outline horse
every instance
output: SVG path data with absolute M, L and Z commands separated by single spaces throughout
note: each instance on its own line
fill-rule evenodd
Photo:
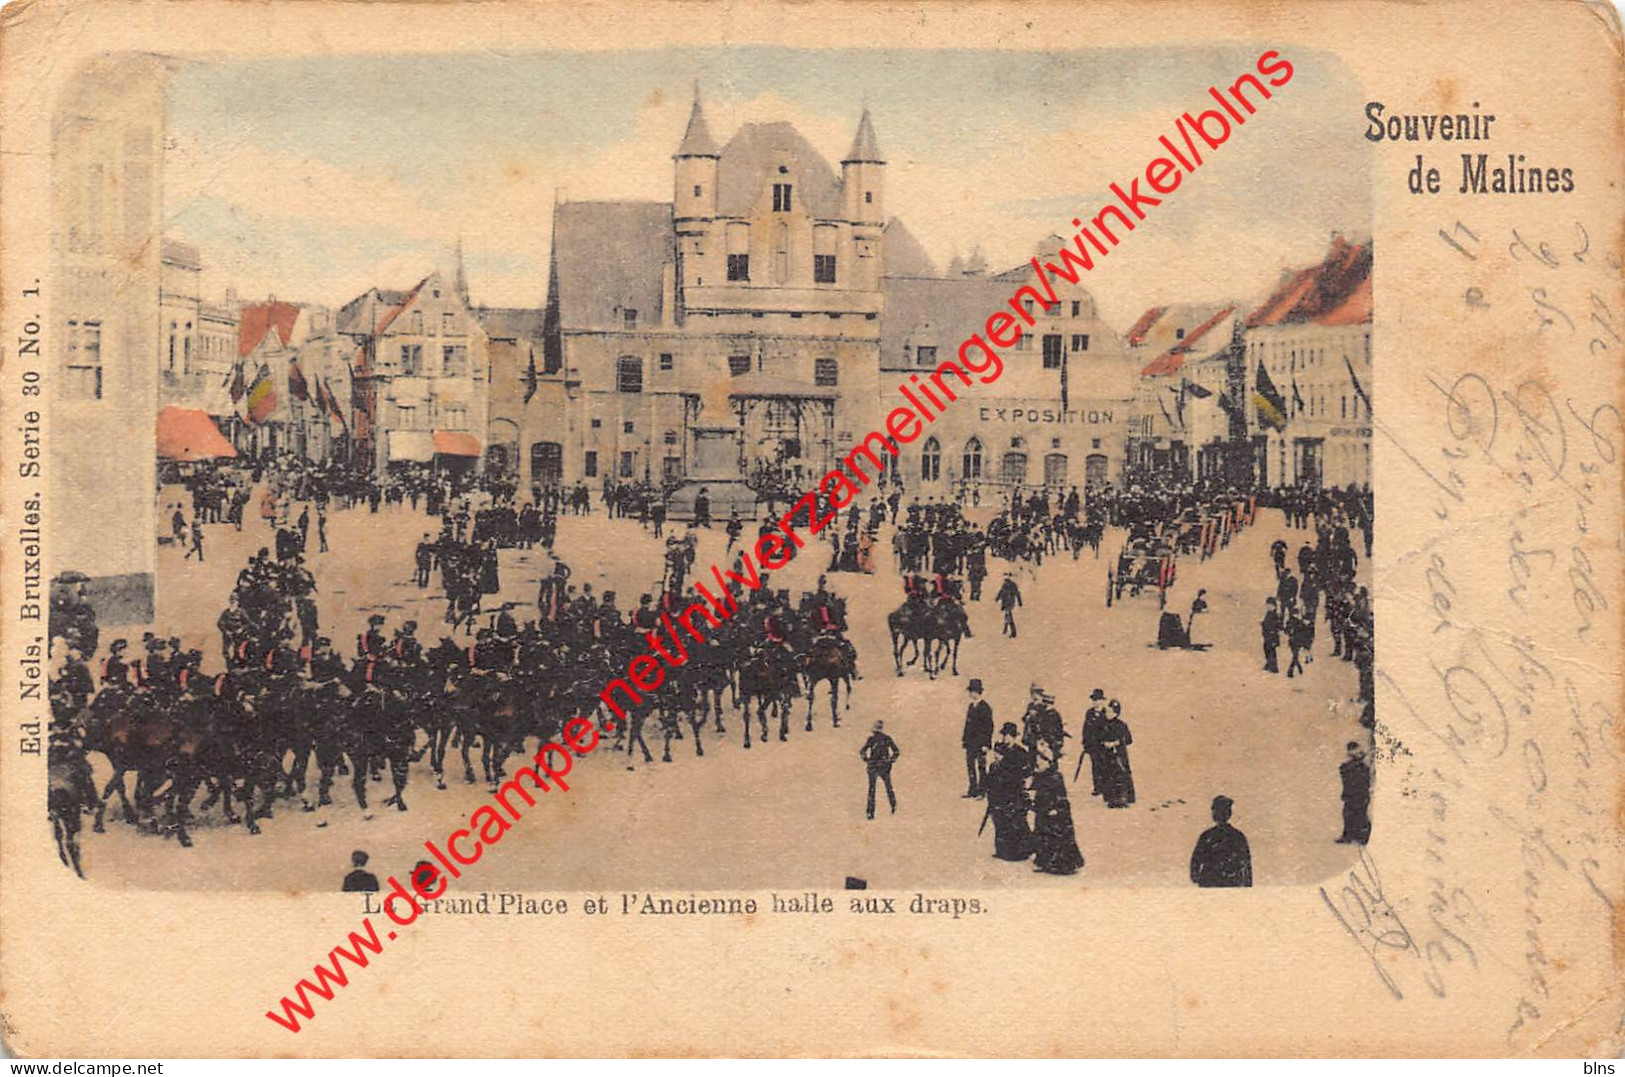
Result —
M 949 601 L 941 601 L 929 606 L 923 619 L 923 635 L 926 641 L 925 671 L 933 678 L 948 664 L 951 668 L 951 675 L 958 676 L 957 658 L 960 642 L 968 632 L 968 617 L 962 605 Z
M 813 640 L 802 657 L 802 671 L 807 684 L 808 704 L 806 731 L 811 732 L 813 728 L 813 714 L 816 689 L 819 683 L 828 682 L 830 709 L 833 728 L 840 728 L 838 704 L 842 680 L 847 684 L 846 710 L 850 710 L 853 669 L 842 641 L 838 636 L 823 634 Z
M 888 615 L 888 626 L 891 638 L 896 676 L 903 677 L 902 653 L 907 645 L 914 644 L 914 653 L 907 664 L 911 665 L 920 660 L 921 643 L 924 638 L 924 616 L 927 611 L 923 605 L 909 600 Z
M 796 675 L 792 658 L 781 647 L 763 647 L 751 653 L 739 667 L 739 700 L 744 719 L 744 748 L 751 747 L 749 712 L 752 699 L 757 702 L 757 716 L 763 742 L 768 739 L 767 711 L 770 706 L 776 709 L 780 719 L 779 741 L 787 741 L 790 703 L 796 693 Z

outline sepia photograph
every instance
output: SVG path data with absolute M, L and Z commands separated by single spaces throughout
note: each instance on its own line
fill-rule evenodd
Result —
M 0 93 L 14 152 L 0 164 L 5 455 L 7 750 L 0 806 L 0 1023 L 11 1051 L 220 1056 L 1456 1056 L 1615 1057 L 1622 1043 L 1619 664 L 1620 30 L 1617 11 L 1578 0 L 1465 4 L 1189 5 L 1190 19 L 1143 20 L 1127 5 L 623 5 L 31 1 L 0 11 Z M 470 986 L 556 948 L 572 966 L 547 997 L 503 1002 L 516 1026 L 431 1036 L 405 1019 L 445 973 Z M 638 1019 L 616 1030 L 560 1029 L 559 999 L 612 980 Z M 66 943 L 163 966 L 148 985 L 105 984 Z M 709 1012 L 772 994 L 753 1030 Z M 1574 58 L 1539 86 L 1516 70 L 1555 55 Z M 90 1003 L 110 1024 L 94 1036 L 68 1016 Z M 188 1015 L 184 1037 L 150 1014 Z M 24 1017 L 3 1000 L 30 984 Z

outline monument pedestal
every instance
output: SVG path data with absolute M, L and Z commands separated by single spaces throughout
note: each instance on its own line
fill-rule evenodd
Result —
M 742 519 L 754 519 L 756 512 L 756 494 L 741 478 L 739 460 L 739 427 L 730 426 L 694 426 L 690 428 L 692 440 L 691 466 L 687 480 L 672 493 L 668 501 L 668 520 L 693 521 L 696 498 L 703 488 L 710 503 L 710 516 L 713 526 L 724 526 L 735 512 Z

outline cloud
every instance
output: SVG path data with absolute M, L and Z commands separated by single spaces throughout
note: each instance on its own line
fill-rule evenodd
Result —
M 370 286 L 403 287 L 434 267 L 449 268 L 450 249 L 460 236 L 475 300 L 496 305 L 539 306 L 545 294 L 552 212 L 556 200 L 670 200 L 673 153 L 688 120 L 692 91 L 686 84 L 657 89 L 635 106 L 625 137 L 596 146 L 587 141 L 480 147 L 453 155 L 454 167 L 405 176 L 387 167 L 363 173 L 305 153 L 246 140 L 211 146 L 180 132 L 166 153 L 165 194 L 176 234 L 201 246 L 206 267 L 204 286 L 339 304 Z M 1125 326 L 1146 306 L 1166 302 L 1261 298 L 1281 267 L 1317 257 L 1335 227 L 1357 232 L 1369 229 L 1368 177 L 1326 138 L 1334 104 L 1304 93 L 1302 101 L 1268 102 L 1103 261 L 1090 282 L 1104 314 Z M 897 116 L 890 127 L 884 100 L 873 103 L 877 133 L 888 158 L 886 212 L 903 217 L 939 265 L 979 244 L 995 268 L 1019 264 L 1050 233 L 1071 234 L 1071 218 L 1092 216 L 1110 196 L 1109 185 L 1142 175 L 1179 110 L 1169 104 L 1120 112 L 1088 99 L 1048 104 L 1043 128 L 975 152 L 938 127 Z M 837 170 L 857 124 L 856 106 L 841 113 L 812 109 L 773 90 L 740 98 L 723 83 L 707 89 L 705 107 L 713 137 L 723 143 L 745 122 L 789 121 Z M 382 125 L 357 137 L 396 139 L 400 126 Z

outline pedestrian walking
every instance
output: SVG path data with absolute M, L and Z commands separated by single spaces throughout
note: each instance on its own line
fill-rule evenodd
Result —
M 1031 785 L 1034 821 L 1033 827 L 1034 871 L 1053 875 L 1072 875 L 1083 867 L 1086 860 L 1077 845 L 1074 826 L 1063 774 L 1060 770 L 1056 753 L 1047 745 L 1040 745 Z
M 1006 573 L 1003 583 L 995 597 L 996 601 L 1003 613 L 1003 621 L 1002 634 L 1015 639 L 1018 634 L 1013 610 L 1023 605 L 1022 595 L 1011 573 Z
M 1127 750 L 1133 739 L 1129 729 L 1121 717 L 1121 703 L 1114 699 L 1108 703 L 1109 716 L 1100 726 L 1097 733 L 1102 772 L 1100 776 L 1101 795 L 1109 808 L 1126 808 L 1135 802 L 1135 789 Z
M 860 757 L 867 763 L 868 789 L 866 816 L 870 820 L 874 819 L 876 786 L 877 780 L 883 782 L 892 814 L 896 813 L 897 803 L 891 776 L 892 766 L 900 755 L 900 750 L 893 739 L 885 734 L 883 721 L 876 721 L 870 737 L 860 750 Z
M 1191 881 L 1199 888 L 1252 887 L 1252 870 L 1249 845 L 1244 834 L 1230 824 L 1234 801 L 1220 794 L 1211 803 L 1211 817 L 1215 824 L 1200 835 L 1192 854 L 1190 866 Z
M 204 553 L 203 548 L 204 534 L 203 518 L 201 512 L 193 518 L 190 530 L 191 545 L 186 555 L 186 559 L 190 559 L 195 554 L 200 564 L 204 561 Z
M 1001 725 L 984 786 L 987 797 L 987 810 L 983 821 L 991 820 L 994 827 L 994 857 L 1009 861 L 1022 861 L 1032 855 L 1032 835 L 1027 823 L 1028 807 L 1026 783 L 1031 769 L 1030 757 L 1019 741 L 1017 726 L 1011 721 Z
M 1350 741 L 1346 747 L 1348 757 L 1340 766 L 1344 823 L 1342 835 L 1337 839 L 1338 843 L 1363 845 L 1368 842 L 1371 828 L 1369 813 L 1371 790 L 1371 771 L 1364 752 L 1359 743 Z
M 967 686 L 970 699 L 962 734 L 962 745 L 965 751 L 967 774 L 967 790 L 963 798 L 980 798 L 986 796 L 984 788 L 987 772 L 987 754 L 991 749 L 993 737 L 993 714 L 990 706 L 983 698 L 983 682 L 978 678 L 972 678 Z
M 1282 628 L 1282 621 L 1277 609 L 1276 598 L 1268 598 L 1266 602 L 1266 609 L 1260 625 L 1265 664 L 1263 668 L 1264 672 L 1279 673 L 1277 656 Z

